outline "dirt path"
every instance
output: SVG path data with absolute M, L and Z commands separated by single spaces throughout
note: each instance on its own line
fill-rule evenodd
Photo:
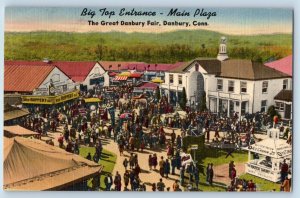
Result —
M 144 151 L 142 152 L 134 152 L 132 153 L 138 154 L 138 161 L 141 168 L 140 178 L 142 182 L 146 184 L 147 191 L 151 191 L 151 184 L 153 183 L 157 183 L 161 177 L 158 170 L 149 170 L 148 162 L 148 158 L 150 154 L 152 154 L 156 153 L 159 160 L 161 156 L 163 156 L 165 160 L 167 156 L 166 151 L 166 149 L 162 149 L 154 150 L 144 149 Z M 112 140 L 108 140 L 107 144 L 103 145 L 103 148 L 107 150 L 116 154 L 117 154 L 117 160 L 112 174 L 115 175 L 116 171 L 118 171 L 121 175 L 123 179 L 123 177 L 125 170 L 124 166 L 123 165 L 123 161 L 125 158 L 129 159 L 130 153 L 126 151 L 124 151 L 124 156 L 120 156 L 119 153 L 118 145 Z M 165 183 L 166 187 L 170 187 L 170 188 L 172 192 L 172 186 L 175 180 L 180 178 L 179 177 L 179 171 L 175 169 L 175 175 L 169 175 L 169 179 L 163 178 L 163 182 Z M 123 180 L 122 179 L 122 189 L 124 186 Z M 170 129 L 164 129 L 168 132 L 169 132 Z M 179 133 L 179 130 L 175 132 Z
M 214 167 L 214 181 L 217 182 L 223 183 L 229 185 L 231 181 L 229 177 L 229 169 L 228 164 L 223 164 Z M 245 163 L 238 163 L 234 165 L 236 166 L 235 167 L 237 172 L 237 176 L 241 175 L 241 174 L 245 173 Z

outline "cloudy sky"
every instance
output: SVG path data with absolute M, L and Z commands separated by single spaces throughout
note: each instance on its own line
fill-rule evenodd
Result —
M 204 22 L 208 22 L 208 26 L 192 26 L 187 27 L 165 26 L 147 26 L 143 27 L 137 26 L 88 26 L 88 20 L 91 20 L 90 16 L 81 16 L 83 8 L 34 8 L 8 7 L 5 11 L 5 31 L 14 32 L 47 31 L 85 32 L 107 32 L 112 31 L 135 32 L 160 32 L 173 31 L 181 29 L 203 29 L 221 32 L 227 34 L 243 35 L 258 34 L 292 33 L 293 29 L 293 10 L 287 9 L 268 9 L 234 8 L 203 8 L 208 12 L 216 12 L 217 16 L 207 19 L 206 17 L 192 16 L 197 8 L 177 8 L 181 11 L 191 12 L 191 16 L 167 16 L 171 8 L 134 8 L 138 11 L 156 11 L 158 15 L 149 17 L 130 16 L 122 17 L 118 15 L 121 8 L 106 8 L 110 11 L 115 11 L 116 15 L 111 17 L 100 15 L 99 8 L 87 8 L 95 11 L 97 13 L 93 18 L 94 21 L 145 21 L 149 20 L 154 21 L 184 21 L 191 22 L 195 21 Z M 125 8 L 129 11 L 133 8 Z

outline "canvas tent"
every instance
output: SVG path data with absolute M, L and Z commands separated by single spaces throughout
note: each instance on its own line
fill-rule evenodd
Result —
M 49 145 L 39 140 L 21 137 L 9 138 L 4 137 L 4 161 L 3 165 L 4 173 L 4 182 L 3 186 L 4 190 L 30 191 L 51 190 L 60 190 L 69 189 L 70 186 L 74 186 L 79 183 L 84 183 L 88 179 L 99 175 L 102 169 L 102 166 L 79 156 L 65 151 L 57 147 Z
M 15 107 L 8 104 L 5 104 L 4 107 L 4 120 L 5 122 L 8 121 L 16 119 L 24 116 L 29 115 L 29 111 L 27 109 Z
M 281 172 L 280 167 L 283 161 L 283 160 L 287 159 L 289 164 L 291 160 L 292 154 L 292 147 L 284 140 L 279 138 L 279 129 L 272 128 L 267 131 L 268 138 L 249 146 L 247 150 L 248 150 L 249 154 L 248 159 L 248 163 L 245 164 L 245 172 L 263 178 L 270 181 L 276 182 L 280 181 Z M 258 159 L 251 159 L 251 153 L 254 153 L 260 156 Z
M 4 135 L 7 137 L 21 136 L 25 137 L 26 136 L 32 136 L 39 135 L 39 133 L 29 130 L 18 125 L 13 125 L 15 126 L 4 126 Z

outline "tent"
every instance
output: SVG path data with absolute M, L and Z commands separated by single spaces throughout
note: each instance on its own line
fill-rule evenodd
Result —
M 15 126 L 4 126 L 4 135 L 7 137 L 21 136 L 25 137 L 26 136 L 32 136 L 39 135 L 39 133 L 29 130 L 18 125 L 13 125 Z
M 25 116 L 29 115 L 29 111 L 27 109 L 14 107 L 8 104 L 5 104 L 4 107 L 4 121 L 14 120 L 15 119 Z
M 292 147 L 284 140 L 279 138 L 279 129 L 272 128 L 267 131 L 267 138 L 261 141 L 251 145 L 247 148 L 248 152 L 248 163 L 245 164 L 245 169 L 246 173 L 260 177 L 270 181 L 276 182 L 280 181 L 281 177 L 280 163 L 281 165 L 284 160 L 290 161 L 292 156 Z M 259 158 L 251 159 L 251 152 L 259 156 Z
M 4 137 L 4 161 L 3 166 L 4 180 L 3 189 L 6 190 L 25 191 L 58 190 L 62 190 L 80 183 L 84 182 L 88 179 L 99 175 L 102 169 L 102 166 L 77 155 L 65 151 L 57 147 L 49 145 L 42 141 L 34 139 L 20 137 L 10 138 Z

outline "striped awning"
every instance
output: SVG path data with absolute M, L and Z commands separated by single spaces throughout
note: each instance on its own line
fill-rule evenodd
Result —
M 128 78 L 128 76 L 116 76 L 114 80 L 117 81 L 126 81 Z

